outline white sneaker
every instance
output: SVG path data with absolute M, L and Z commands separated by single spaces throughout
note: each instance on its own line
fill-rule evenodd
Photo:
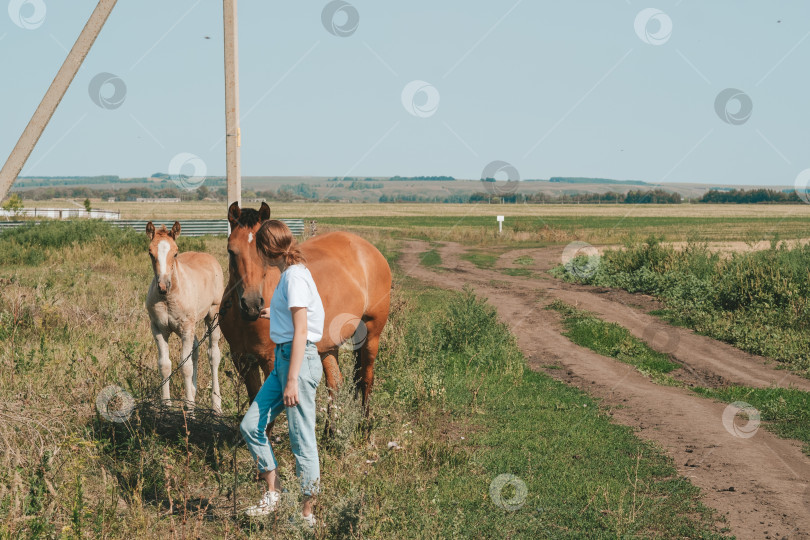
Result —
M 304 521 L 310 528 L 314 528 L 316 523 L 316 520 L 314 516 L 314 512 L 313 512 L 309 514 L 311 515 L 305 516 L 302 512 L 301 516 Z
M 257 505 L 248 508 L 244 513 L 249 517 L 259 517 L 268 515 L 275 510 L 277 504 L 280 498 L 280 494 L 275 491 L 267 491 Z

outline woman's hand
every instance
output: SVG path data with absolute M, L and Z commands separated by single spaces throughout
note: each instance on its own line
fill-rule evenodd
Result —
M 259 317 L 261 318 L 270 319 L 270 307 L 266 307 L 260 312 Z
M 283 398 L 284 405 L 287 407 L 293 407 L 298 405 L 299 403 L 298 384 L 297 380 L 292 381 L 288 380 L 284 391 Z

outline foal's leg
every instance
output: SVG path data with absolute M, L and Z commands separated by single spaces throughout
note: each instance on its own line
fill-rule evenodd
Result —
M 197 372 L 198 350 L 199 344 L 192 328 L 191 330 L 187 330 L 182 337 L 182 350 L 180 362 L 184 362 L 181 369 L 184 378 L 185 396 L 185 402 L 189 409 L 193 409 L 197 387 Z
M 158 366 L 161 376 L 161 380 L 165 380 L 170 375 L 172 370 L 169 352 L 168 340 L 170 333 L 161 329 L 153 323 L 151 329 L 158 351 Z M 171 405 L 170 394 L 170 390 L 169 381 L 166 381 L 160 388 L 162 402 L 167 405 Z
M 209 362 L 211 367 L 212 387 L 212 407 L 217 414 L 221 414 L 221 398 L 218 371 L 221 359 L 221 355 L 219 347 L 219 342 L 221 335 L 221 331 L 218 325 L 209 335 L 208 350 Z M 212 317 L 206 317 L 206 324 L 210 330 L 213 319 Z

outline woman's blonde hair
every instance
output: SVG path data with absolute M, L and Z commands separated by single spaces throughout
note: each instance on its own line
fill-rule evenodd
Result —
M 271 219 L 263 222 L 256 235 L 256 241 L 259 252 L 267 259 L 274 259 L 283 256 L 287 266 L 306 262 L 301 250 L 292 233 L 286 224 L 278 220 Z

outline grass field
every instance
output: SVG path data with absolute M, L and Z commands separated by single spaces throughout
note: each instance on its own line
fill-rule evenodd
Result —
M 615 425 L 588 395 L 526 368 L 526 361 L 493 309 L 471 294 L 428 288 L 397 273 L 391 321 L 384 334 L 370 419 L 363 420 L 346 384 L 337 399 L 336 437 L 321 441 L 324 489 L 316 513 L 323 525 L 314 533 L 317 538 L 459 537 L 560 538 L 601 537 L 720 537 L 716 516 L 700 503 L 698 490 L 675 472 L 672 462 L 657 448 L 638 439 L 629 428 Z M 251 459 L 235 429 L 246 404 L 243 388 L 234 378 L 226 350 L 221 369 L 224 416 L 207 416 L 209 374 L 201 358 L 197 418 L 187 420 L 177 411 L 155 411 L 150 405 L 158 379 L 154 349 L 142 300 L 152 275 L 143 234 L 87 223 L 46 225 L 0 235 L 0 343 L 0 444 L 0 538 L 39 537 L 307 537 L 300 528 L 288 522 L 298 498 L 292 489 L 275 519 L 247 521 L 233 514 L 259 497 Z M 94 405 L 101 390 L 116 383 L 132 394 L 140 405 L 127 423 L 113 424 L 99 416 Z M 225 264 L 224 238 L 184 239 L 180 248 L 210 251 Z M 287 484 L 292 460 L 282 422 L 276 428 L 280 438 L 276 445 Z M 396 239 L 381 231 L 370 237 L 393 262 L 396 258 Z M 172 395 L 180 395 L 181 380 L 172 380 Z M 172 339 L 172 358 L 177 360 L 178 339 Z M 318 406 L 325 406 L 325 393 L 321 387 Z
M 320 229 L 337 228 L 364 231 L 383 231 L 391 235 L 457 241 L 470 245 L 540 245 L 550 242 L 567 242 L 581 240 L 596 244 L 620 244 L 633 238 L 642 239 L 652 234 L 664 235 L 667 241 L 701 240 L 754 242 L 759 240 L 802 238 L 810 236 L 810 205 L 715 205 L 693 204 L 669 205 L 548 205 L 466 204 L 372 204 L 309 202 L 276 204 L 270 200 L 273 217 L 316 219 Z M 203 201 L 161 204 L 93 202 L 94 207 L 120 211 L 123 219 L 225 219 L 226 207 L 222 202 Z M 67 207 L 71 204 L 63 200 L 26 202 L 27 206 L 52 207 Z M 505 215 L 504 234 L 497 234 L 496 215 Z M 256 202 L 245 206 L 259 206 Z
M 562 205 L 484 204 L 363 203 L 307 202 L 282 203 L 268 201 L 274 214 L 279 217 L 323 218 L 334 217 L 348 218 L 363 217 L 464 217 L 505 215 L 510 216 L 548 216 L 582 218 L 597 216 L 609 217 L 615 221 L 625 217 L 643 218 L 648 217 L 656 218 L 664 216 L 674 218 L 738 218 L 757 217 L 770 219 L 793 218 L 810 218 L 810 205 L 780 205 L 692 204 L 668 205 L 641 204 L 637 205 L 588 205 L 566 204 Z M 92 201 L 93 208 L 121 211 L 124 219 L 170 218 L 176 216 L 187 219 L 198 218 L 202 219 L 225 218 L 227 207 L 222 202 L 208 201 L 156 204 Z M 71 205 L 66 200 L 55 199 L 42 201 L 25 201 L 26 207 L 59 207 Z M 258 207 L 259 203 L 244 203 L 248 207 Z

